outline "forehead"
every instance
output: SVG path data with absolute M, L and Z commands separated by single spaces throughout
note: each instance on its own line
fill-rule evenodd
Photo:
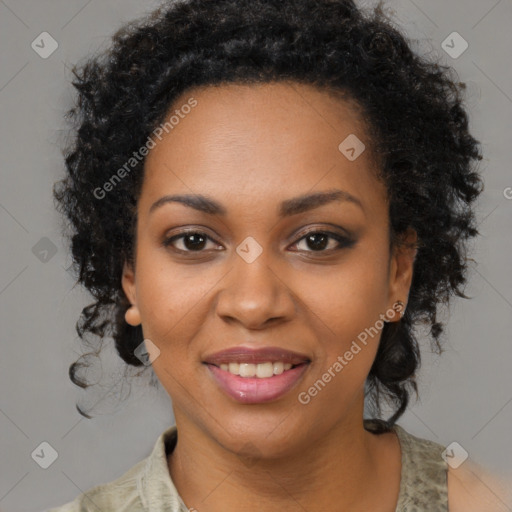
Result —
M 192 89 L 175 100 L 166 117 L 174 115 L 172 127 L 164 131 L 146 158 L 144 182 L 141 202 L 148 203 L 156 200 L 166 192 L 205 193 L 220 198 L 227 196 L 265 198 L 270 201 L 300 194 L 315 188 L 322 190 L 335 187 L 341 188 L 370 202 L 383 198 L 383 188 L 376 178 L 370 144 L 362 118 L 355 103 L 343 100 L 311 86 L 294 83 L 270 83 L 272 84 L 242 85 L 233 84 Z M 356 159 L 349 159 L 344 151 L 352 145 L 358 153 L 364 149 Z M 183 107 L 192 104 L 193 108 Z

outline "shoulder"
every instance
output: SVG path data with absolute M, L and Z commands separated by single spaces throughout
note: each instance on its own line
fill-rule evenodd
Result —
M 127 512 L 144 510 L 148 507 L 148 503 L 154 501 L 154 496 L 158 496 L 167 503 L 174 503 L 178 501 L 178 495 L 168 471 L 166 451 L 173 448 L 177 438 L 176 426 L 172 426 L 159 436 L 150 455 L 136 464 L 117 479 L 105 484 L 99 485 L 79 495 L 75 500 L 60 507 L 51 509 L 45 512 L 97 512 L 98 510 L 122 512 Z
M 414 436 L 397 425 L 396 430 L 402 445 L 404 470 L 402 474 L 404 492 L 415 499 L 420 494 L 429 493 L 434 502 L 446 505 L 449 512 L 510 512 L 512 508 L 512 478 L 505 480 L 490 472 L 469 459 L 456 469 L 447 464 L 441 454 L 446 450 L 441 444 Z
M 512 481 L 505 482 L 503 479 L 489 472 L 471 461 L 467 461 L 463 465 L 456 469 L 448 468 L 447 480 L 448 484 L 448 494 L 449 508 L 450 512 L 501 512 L 510 511 L 512 506 Z
M 142 505 L 140 501 L 137 482 L 139 476 L 144 469 L 147 459 L 138 463 L 120 477 L 108 483 L 96 486 L 76 497 L 76 499 L 59 507 L 48 510 L 47 512 L 95 512 L 98 510 L 115 510 L 119 512 L 125 512 L 142 509 Z

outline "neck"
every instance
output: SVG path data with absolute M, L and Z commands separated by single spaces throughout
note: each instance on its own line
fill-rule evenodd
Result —
M 397 498 L 389 492 L 397 493 L 397 489 L 385 490 L 382 461 L 385 451 L 379 437 L 364 430 L 361 411 L 360 416 L 336 425 L 329 431 L 297 449 L 293 455 L 274 457 L 241 457 L 219 444 L 194 424 L 177 415 L 178 442 L 168 461 L 171 477 L 187 507 L 210 512 L 237 510 L 264 510 L 271 512 L 291 508 L 310 510 L 340 510 L 367 509 L 376 503 L 382 503 L 383 494 L 388 494 L 392 503 Z

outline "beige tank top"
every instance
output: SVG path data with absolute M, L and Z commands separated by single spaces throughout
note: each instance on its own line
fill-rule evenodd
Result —
M 448 512 L 447 476 L 447 464 L 441 455 L 445 448 L 441 444 L 414 436 L 398 425 L 394 425 L 392 430 L 397 434 L 402 452 L 401 459 L 402 464 L 399 496 L 395 512 Z M 365 428 L 370 431 L 374 430 L 374 422 L 370 420 L 364 420 Z

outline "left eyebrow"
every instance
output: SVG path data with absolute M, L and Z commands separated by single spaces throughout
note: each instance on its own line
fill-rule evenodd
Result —
M 350 202 L 357 205 L 364 211 L 363 205 L 359 199 L 346 191 L 336 189 L 333 190 L 303 195 L 283 201 L 280 206 L 279 213 L 279 217 L 287 217 L 301 213 L 327 204 L 335 201 L 340 202 Z M 158 208 L 168 203 L 177 202 L 210 215 L 220 215 L 225 216 L 227 212 L 226 208 L 212 198 L 199 194 L 183 194 L 179 195 L 167 195 L 162 197 L 152 204 L 149 210 L 149 215 Z
M 359 206 L 364 211 L 363 205 L 359 199 L 346 191 L 336 189 L 334 190 L 303 195 L 282 202 L 280 208 L 280 216 L 285 217 L 295 215 L 324 205 L 334 201 L 341 202 L 350 202 Z

